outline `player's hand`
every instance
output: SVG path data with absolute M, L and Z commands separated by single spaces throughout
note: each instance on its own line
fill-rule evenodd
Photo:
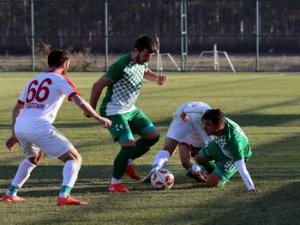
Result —
M 163 84 L 167 81 L 167 77 L 163 75 L 160 74 L 156 76 L 156 84 L 161 85 L 165 85 Z
M 188 113 L 182 112 L 180 115 L 180 116 L 184 123 L 185 122 L 186 123 L 190 120 L 187 114 Z
M 101 116 L 99 121 L 101 125 L 105 128 L 107 128 L 111 127 L 112 123 L 112 121 L 106 118 L 102 117 Z
M 90 113 L 86 112 L 84 112 L 84 116 L 88 118 L 91 118 L 92 116 Z
M 8 150 L 12 151 L 13 148 L 15 144 L 19 143 L 19 140 L 13 135 L 11 135 L 7 140 L 5 144 Z

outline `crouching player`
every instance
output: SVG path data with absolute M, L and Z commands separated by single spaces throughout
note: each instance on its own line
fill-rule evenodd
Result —
M 69 59 L 65 51 L 55 50 L 48 55 L 48 60 L 49 70 L 38 75 L 28 82 L 20 96 L 18 101 L 12 112 L 12 134 L 5 144 L 10 151 L 17 142 L 24 152 L 25 158 L 20 164 L 16 174 L 10 186 L 1 200 L 5 202 L 16 202 L 25 200 L 16 194 L 28 179 L 32 171 L 37 165 L 45 153 L 52 158 L 59 159 L 64 163 L 63 172 L 63 180 L 61 189 L 57 201 L 57 205 L 85 205 L 87 203 L 70 196 L 70 192 L 76 181 L 80 167 L 81 167 L 82 157 L 69 140 L 62 135 L 52 124 L 65 97 L 74 102 L 80 109 L 94 117 L 102 126 L 107 127 L 111 126 L 111 121 L 98 115 L 88 103 L 80 97 L 78 92 L 70 79 L 66 74 L 69 64 Z
M 208 142 L 212 140 L 212 137 L 208 136 L 203 128 L 201 124 L 201 118 L 204 113 L 212 107 L 203 102 L 186 102 L 177 108 L 174 114 L 174 117 L 171 123 L 166 136 L 163 149 L 157 152 L 154 159 L 153 166 L 151 171 L 143 181 L 145 183 L 150 183 L 151 174 L 155 171 L 164 167 L 172 155 L 175 151 L 178 146 L 182 165 L 187 171 L 187 175 L 195 179 L 200 182 L 205 182 L 205 177 L 203 173 L 200 173 L 196 170 L 192 170 L 192 164 L 190 160 L 191 156 L 196 156 L 200 148 L 208 144 Z M 208 162 L 205 166 L 208 171 L 212 172 Z
M 255 186 L 246 167 L 246 163 L 250 158 L 252 154 L 248 139 L 243 131 L 238 124 L 226 117 L 224 115 L 222 111 L 218 109 L 211 109 L 204 113 L 202 120 L 203 126 L 207 134 L 212 136 L 214 140 L 210 142 L 207 146 L 203 147 L 200 152 L 195 158 L 197 162 L 205 167 L 209 163 L 214 162 L 216 163 L 215 170 L 209 174 L 205 183 L 207 187 L 223 187 L 230 178 L 238 171 L 249 192 L 258 192 L 258 190 Z

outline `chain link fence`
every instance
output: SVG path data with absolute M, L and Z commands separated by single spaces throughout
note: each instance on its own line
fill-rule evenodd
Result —
M 73 71 L 104 71 L 119 56 L 130 51 L 132 44 L 138 36 L 146 34 L 159 38 L 161 55 L 154 56 L 150 64 L 153 69 L 163 70 L 198 71 L 209 71 L 213 70 L 228 71 L 232 69 L 224 52 L 226 52 L 236 71 L 300 71 L 300 0 L 294 0 L 150 0 L 56 0 L 0 0 L 0 71 L 20 71 L 43 70 L 47 67 L 46 56 L 51 49 L 58 48 L 67 49 L 72 53 Z

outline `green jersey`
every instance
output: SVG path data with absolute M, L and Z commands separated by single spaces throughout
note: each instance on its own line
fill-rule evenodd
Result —
M 107 115 L 113 115 L 126 113 L 135 110 L 136 108 L 134 104 L 138 97 L 143 80 L 145 70 L 148 68 L 147 64 L 142 65 L 137 63 L 134 64 L 132 61 L 131 55 L 132 54 L 128 53 L 117 60 L 110 68 L 104 76 L 114 82 L 107 87 L 105 96 L 100 107 L 101 113 Z
M 213 136 L 215 141 L 224 155 L 229 158 L 234 162 L 239 161 L 237 160 L 243 159 L 247 160 L 252 154 L 252 153 L 247 136 L 245 134 L 238 124 L 231 120 L 227 118 L 225 118 L 225 131 L 223 135 L 219 136 Z

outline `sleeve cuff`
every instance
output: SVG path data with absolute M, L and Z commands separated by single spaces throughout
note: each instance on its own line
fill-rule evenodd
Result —
M 71 92 L 73 93 L 69 94 L 68 99 L 68 101 L 72 101 L 72 99 L 75 95 L 79 95 L 79 96 L 81 95 L 77 92 Z
M 21 105 L 25 105 L 25 102 L 19 99 L 17 102 L 17 103 Z

